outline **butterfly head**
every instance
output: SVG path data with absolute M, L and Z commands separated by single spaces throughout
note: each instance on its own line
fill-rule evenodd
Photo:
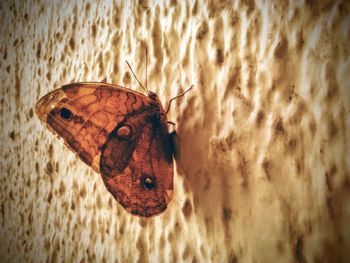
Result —
M 166 123 L 166 114 L 162 104 L 159 98 L 156 93 L 152 92 L 153 91 L 148 91 L 148 96 L 151 100 L 152 101 L 151 104 L 153 104 L 153 105 L 159 113 L 161 117 L 161 119 L 163 118 Z
M 149 98 L 150 98 L 155 101 L 159 100 L 158 99 L 158 98 L 157 94 L 151 91 L 148 91 L 148 94 L 147 94 Z

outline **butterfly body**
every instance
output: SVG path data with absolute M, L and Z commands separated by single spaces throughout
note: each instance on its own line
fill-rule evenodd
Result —
M 49 129 L 64 139 L 66 145 L 83 161 L 101 174 L 103 180 L 108 190 L 119 203 L 129 212 L 136 215 L 148 217 L 162 213 L 166 208 L 172 196 L 173 186 L 173 164 L 170 137 L 167 124 L 166 114 L 162 105 L 156 94 L 151 92 L 147 96 L 129 89 L 110 84 L 88 82 L 90 83 L 75 83 L 63 86 L 40 99 L 36 106 L 36 112 L 42 122 L 46 123 Z

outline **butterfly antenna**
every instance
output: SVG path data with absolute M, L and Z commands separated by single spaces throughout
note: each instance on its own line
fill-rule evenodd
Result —
M 166 111 L 166 114 L 169 112 L 171 104 L 172 101 L 178 98 L 183 96 L 192 89 L 193 89 L 194 85 L 191 85 L 189 89 L 188 89 L 184 92 L 176 96 L 170 100 Z
M 133 75 L 137 81 L 140 85 L 146 92 L 148 95 L 148 90 L 143 86 L 136 76 L 127 60 L 126 61 L 126 62 L 130 69 Z

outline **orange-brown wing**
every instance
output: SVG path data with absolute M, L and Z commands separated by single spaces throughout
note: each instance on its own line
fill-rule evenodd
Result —
M 112 132 L 102 150 L 101 157 L 101 173 L 107 188 L 123 207 L 128 211 L 133 214 L 147 217 L 159 214 L 165 210 L 172 197 L 173 189 L 173 167 L 172 154 L 170 144 L 170 136 L 168 132 L 167 125 L 159 116 L 158 112 L 154 112 L 150 111 L 135 115 L 131 115 Z
M 81 158 L 84 162 L 93 167 L 95 171 L 99 172 L 99 161 L 101 148 L 105 143 L 109 134 L 124 120 L 126 115 L 144 111 L 152 106 L 152 101 L 147 97 L 137 92 L 122 87 L 104 83 L 74 83 L 63 86 L 41 98 L 36 105 L 36 112 L 41 121 L 47 124 L 49 129 L 63 138 L 67 146 Z

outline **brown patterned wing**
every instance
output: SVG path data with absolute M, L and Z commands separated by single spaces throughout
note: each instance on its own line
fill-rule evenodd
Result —
M 64 139 L 66 145 L 81 158 L 84 162 L 93 167 L 95 171 L 99 172 L 99 166 L 100 150 L 105 143 L 109 134 L 123 121 L 126 115 L 136 112 L 143 111 L 152 106 L 152 101 L 147 97 L 137 92 L 115 85 L 103 83 L 73 83 L 64 86 L 48 94 L 40 99 L 36 105 L 36 112 L 41 121 L 45 123 L 50 130 Z
M 149 97 L 122 87 L 104 83 L 73 83 L 62 87 L 48 94 L 39 100 L 36 106 L 36 113 L 49 129 L 64 139 L 66 145 L 97 172 L 101 172 L 105 185 L 119 203 L 128 211 L 133 214 L 146 217 L 158 214 L 164 211 L 172 196 L 173 186 L 173 169 L 172 156 L 165 112 L 157 96 L 153 92 Z
M 101 159 L 101 173 L 107 188 L 124 208 L 131 213 L 136 215 L 148 217 L 159 214 L 165 210 L 172 197 L 173 189 L 173 169 L 172 154 L 170 144 L 170 139 L 166 124 L 159 116 L 159 112 L 153 110 L 149 110 L 136 114 L 132 114 L 112 132 L 107 142 L 102 150 Z

